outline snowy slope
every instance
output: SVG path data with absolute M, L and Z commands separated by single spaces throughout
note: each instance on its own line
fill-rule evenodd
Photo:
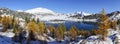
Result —
M 115 15 L 110 18 L 116 19 L 120 19 L 120 12 L 119 14 L 115 16 Z
M 17 12 L 25 12 L 22 10 L 17 10 Z
M 33 14 L 53 14 L 55 13 L 51 10 L 44 8 L 35 8 L 27 10 L 25 12 Z
M 112 20 L 116 20 L 120 19 L 120 12 L 118 11 L 116 11 L 112 13 L 114 15 L 110 16 L 111 21 Z
M 58 15 L 60 16 L 56 15 L 48 15 L 46 16 L 36 16 L 36 18 L 40 18 L 39 19 L 44 21 L 57 20 L 63 20 L 68 17 L 64 15 Z

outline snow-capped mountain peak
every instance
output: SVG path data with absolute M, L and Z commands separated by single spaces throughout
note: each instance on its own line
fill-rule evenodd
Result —
M 42 7 L 38 8 L 35 8 L 27 10 L 25 12 L 33 14 L 54 14 L 54 12 L 53 11 L 46 8 L 40 8 Z

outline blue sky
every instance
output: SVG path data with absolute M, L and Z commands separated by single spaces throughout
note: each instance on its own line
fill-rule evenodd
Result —
M 106 12 L 119 11 L 120 11 L 120 0 L 0 0 L 0 7 L 5 7 L 15 10 L 22 9 L 20 10 L 24 10 L 40 7 L 47 8 L 56 12 L 61 13 L 69 13 L 77 11 L 82 11 L 90 13 L 96 13 L 100 12 L 103 7 L 106 11 Z

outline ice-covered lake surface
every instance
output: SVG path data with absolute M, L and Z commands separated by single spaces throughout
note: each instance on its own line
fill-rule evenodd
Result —
M 59 24 L 61 24 L 65 25 L 67 30 L 71 29 L 70 28 L 70 27 L 75 26 L 76 26 L 77 29 L 82 30 L 88 30 L 97 29 L 98 25 L 97 27 L 97 22 L 86 22 L 76 21 L 78 22 L 74 21 L 60 21 L 56 22 L 45 22 L 46 26 L 53 25 L 54 27 L 58 27 Z

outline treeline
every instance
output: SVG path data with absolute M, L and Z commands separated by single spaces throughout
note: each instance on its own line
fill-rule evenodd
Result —
M 27 20 L 27 17 L 25 21 L 26 21 L 26 26 L 28 31 L 29 29 L 29 32 L 33 32 L 35 36 L 36 35 L 41 35 L 46 34 L 50 36 L 58 41 L 62 41 L 65 37 L 66 36 L 72 37 L 71 38 L 71 40 L 75 40 L 76 38 L 76 36 L 83 35 L 83 36 L 87 36 L 91 33 L 89 31 L 81 30 L 78 29 L 74 26 L 72 26 L 67 32 L 66 30 L 66 26 L 64 24 L 60 24 L 56 27 L 55 27 L 52 25 L 50 25 L 46 27 L 44 23 L 39 21 L 40 20 L 36 20 L 36 22 L 34 19 L 30 20 Z M 28 22 L 29 21 L 31 22 Z
M 0 22 L 2 25 L 3 29 L 0 31 L 4 31 L 3 32 L 7 30 L 7 29 L 11 29 L 16 27 L 16 28 L 20 25 L 17 23 L 19 23 L 18 19 L 15 19 L 14 15 L 13 17 L 9 16 L 2 16 L 4 17 L 0 16 Z

